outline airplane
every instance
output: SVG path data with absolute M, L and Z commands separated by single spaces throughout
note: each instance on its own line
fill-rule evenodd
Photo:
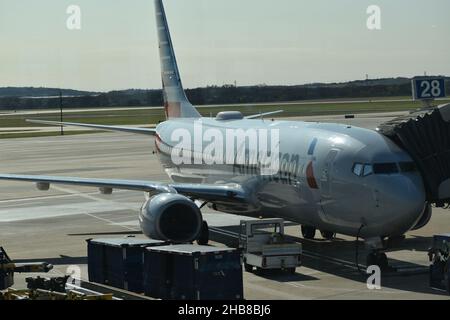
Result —
M 146 199 L 139 214 L 139 223 L 144 235 L 151 238 L 176 242 L 191 242 L 208 243 L 208 225 L 203 219 L 201 208 L 206 205 L 219 212 L 252 217 L 280 217 L 299 224 L 304 238 L 313 240 L 318 229 L 325 239 L 333 239 L 337 233 L 362 238 L 372 250 L 367 259 L 368 265 L 385 265 L 387 261 L 383 239 L 401 237 L 407 232 L 425 226 L 431 218 L 432 210 L 426 199 L 424 182 L 410 155 L 391 140 L 376 131 L 340 124 L 266 120 L 263 118 L 273 113 L 261 114 L 245 117 L 240 112 L 220 112 L 215 118 L 202 116 L 188 100 L 183 88 L 162 0 L 155 0 L 155 6 L 165 112 L 167 120 L 153 129 L 110 126 L 37 120 L 29 122 L 51 125 L 75 126 L 145 135 L 154 138 L 159 159 L 172 182 L 144 181 L 5 174 L 0 174 L 0 180 L 35 182 L 39 190 L 48 190 L 51 184 L 60 184 L 96 187 L 104 194 L 111 194 L 114 189 L 145 191 Z M 216 154 L 208 148 L 213 136 L 226 136 L 229 130 L 239 131 L 241 129 L 277 133 L 278 139 L 269 146 L 277 152 L 266 152 L 277 165 L 275 170 L 266 170 L 266 163 L 248 161 L 249 154 L 261 155 L 267 149 L 244 142 L 225 152 L 228 161 L 213 163 L 210 159 L 222 152 L 216 149 Z M 202 139 L 190 144 L 192 149 L 180 147 L 181 136 L 175 133 L 187 133 L 195 137 L 199 124 L 204 132 L 212 132 L 208 142 Z M 180 155 L 187 162 L 174 161 L 174 154 Z

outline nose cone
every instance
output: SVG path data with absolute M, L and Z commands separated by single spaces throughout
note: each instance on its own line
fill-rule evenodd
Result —
M 400 235 L 410 230 L 417 222 L 420 218 L 424 210 L 426 198 L 425 191 L 421 178 L 418 174 L 409 174 L 405 175 L 401 175 L 382 181 L 377 189 L 379 196 L 378 202 L 379 204 L 378 208 L 382 210 L 381 214 L 384 218 L 382 229 L 383 235 Z

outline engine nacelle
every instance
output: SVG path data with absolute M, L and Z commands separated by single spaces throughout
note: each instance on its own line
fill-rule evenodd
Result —
M 424 227 L 428 224 L 431 219 L 432 215 L 432 208 L 430 204 L 427 204 L 422 215 L 419 220 L 416 224 L 411 230 L 418 230 Z
M 146 201 L 142 207 L 139 219 L 141 228 L 143 232 L 147 237 L 158 240 L 177 242 L 190 242 L 196 240 L 200 233 L 203 221 L 201 211 L 193 201 L 183 195 L 168 193 L 164 193 L 154 196 Z

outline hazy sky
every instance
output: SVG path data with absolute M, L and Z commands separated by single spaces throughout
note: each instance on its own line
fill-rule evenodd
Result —
M 166 10 L 185 88 L 237 82 L 238 85 L 257 84 L 295 84 L 342 81 L 365 78 L 366 72 L 371 78 L 421 75 L 426 71 L 430 74 L 450 74 L 450 37 L 449 0 L 259 0 L 165 0 Z M 101 91 L 130 88 L 157 88 L 161 87 L 153 0 L 0 0 L 0 86 L 48 86 Z M 81 9 L 81 30 L 68 30 L 66 26 L 68 5 L 78 5 Z M 368 16 L 366 10 L 369 5 L 378 5 L 381 9 L 381 30 L 368 30 L 366 23 Z

